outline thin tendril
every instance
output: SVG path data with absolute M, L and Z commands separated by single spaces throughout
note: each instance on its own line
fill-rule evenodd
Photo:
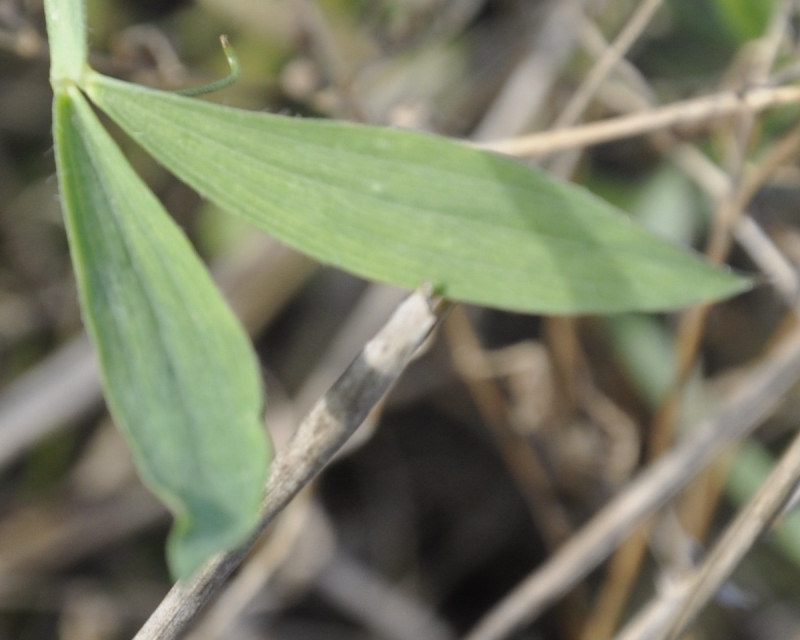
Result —
M 241 71 L 240 64 L 237 56 L 226 35 L 220 35 L 220 42 L 228 63 L 230 71 L 227 76 L 209 84 L 198 87 L 178 90 L 174 92 L 184 96 L 195 96 L 215 92 L 227 87 L 232 84 L 239 78 Z

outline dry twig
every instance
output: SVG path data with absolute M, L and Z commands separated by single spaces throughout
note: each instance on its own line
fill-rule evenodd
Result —
M 407 366 L 420 344 L 426 339 L 449 306 L 419 291 L 402 303 L 379 333 L 371 340 L 327 393 L 320 399 L 300 426 L 285 452 L 276 458 L 271 472 L 259 527 L 252 539 L 241 548 L 213 559 L 190 583 L 175 585 L 136 636 L 135 640 L 164 640 L 178 638 L 202 607 L 221 587 L 228 576 L 241 562 L 256 540 L 296 494 L 314 478 L 354 432 L 377 402 L 381 399 Z
M 800 102 L 800 87 L 796 86 L 778 87 L 756 87 L 741 91 L 725 91 L 660 107 L 644 112 L 612 118 L 564 130 L 550 131 L 507 140 L 502 140 L 476 145 L 485 149 L 516 156 L 535 156 L 574 148 L 594 145 L 670 128 L 680 128 L 739 115 L 759 112 Z

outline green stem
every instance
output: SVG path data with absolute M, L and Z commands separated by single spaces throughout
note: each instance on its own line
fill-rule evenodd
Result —
M 51 57 L 50 79 L 56 93 L 64 91 L 64 85 L 80 82 L 85 69 L 87 59 L 86 20 L 84 0 L 45 0 L 44 6 Z

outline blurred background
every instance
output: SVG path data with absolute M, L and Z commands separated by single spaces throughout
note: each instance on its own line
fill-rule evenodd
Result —
M 291 505 L 193 631 L 191 638 L 312 640 L 318 638 L 446 639 L 460 637 L 645 466 L 717 406 L 718 398 L 797 322 L 767 274 L 753 292 L 705 311 L 699 322 L 689 314 L 564 318 L 526 316 L 458 306 L 388 398 L 319 480 Z M 485 143 L 641 110 L 717 91 L 779 85 L 796 79 L 796 3 L 777 0 L 201 0 L 89 0 L 91 63 L 103 73 L 167 90 L 201 85 L 228 73 L 218 38 L 227 33 L 242 63 L 242 77 L 230 88 L 201 98 L 258 111 L 413 128 Z M 90 347 L 84 337 L 57 195 L 51 134 L 48 56 L 41 0 L 0 0 L 0 639 L 107 640 L 132 637 L 171 586 L 162 553 L 170 517 L 140 484 L 104 406 Z M 267 427 L 278 446 L 406 294 L 318 266 L 204 202 L 111 126 L 132 163 L 194 242 L 258 346 L 268 398 Z M 759 273 L 751 253 L 730 243 L 732 194 L 790 134 L 800 111 L 795 104 L 755 118 L 710 118 L 700 124 L 522 160 L 581 183 L 657 231 L 747 272 Z M 655 526 L 651 544 L 631 541 L 627 565 L 617 556 L 514 638 L 597 640 L 608 638 L 655 592 L 659 576 L 689 566 L 762 481 L 797 425 L 800 396 L 793 393 L 760 431 L 708 471 Z M 800 639 L 800 523 L 791 517 L 757 544 L 733 578 L 731 596 L 717 598 L 695 629 L 693 638 Z M 800 177 L 790 148 L 740 205 L 790 263 L 800 263 Z M 635 31 L 629 49 L 580 102 L 592 69 L 627 28 Z M 647 4 L 653 10 L 637 29 L 633 19 Z

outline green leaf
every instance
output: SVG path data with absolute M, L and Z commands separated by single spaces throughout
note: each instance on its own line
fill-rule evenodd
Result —
M 86 92 L 109 116 L 165 166 L 207 198 L 315 258 L 371 279 L 411 288 L 430 282 L 451 299 L 528 312 L 574 313 L 673 308 L 737 293 L 750 285 L 747 280 L 708 266 L 697 256 L 642 229 L 612 207 L 577 186 L 562 183 L 511 160 L 430 135 L 326 121 L 310 121 L 233 109 L 129 84 L 94 73 L 87 78 Z
M 78 81 L 85 69 L 88 55 L 87 46 L 87 33 L 84 0 L 45 0 L 44 4 L 51 59 L 50 75 L 51 81 L 56 92 L 60 91 L 59 87 L 65 80 Z
M 131 168 L 77 88 L 72 87 L 55 97 L 54 114 L 57 165 L 68 234 L 86 325 L 97 349 L 108 402 L 116 422 L 128 439 L 142 479 L 171 508 L 176 519 L 166 548 L 171 569 L 179 578 L 188 576 L 213 554 L 242 543 L 255 526 L 271 450 L 261 422 L 262 397 L 258 367 L 249 340 L 229 310 L 189 242 Z
M 775 0 L 715 0 L 713 6 L 724 24 L 736 38 L 739 42 L 743 42 L 761 37 L 765 32 L 770 19 L 779 4 Z

